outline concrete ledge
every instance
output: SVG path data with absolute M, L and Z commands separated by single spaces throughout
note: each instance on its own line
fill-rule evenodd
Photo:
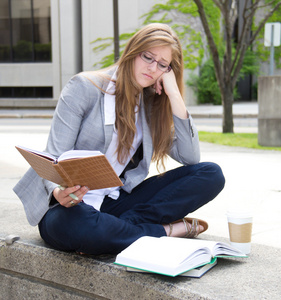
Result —
M 0 108 L 19 109 L 25 109 L 30 108 L 28 109 L 37 108 L 41 109 L 48 108 L 55 108 L 57 104 L 58 101 L 53 99 L 38 99 L 14 98 L 10 99 L 6 98 L 8 99 L 0 99 Z
M 34 119 L 51 119 L 53 118 L 53 114 L 46 113 L 36 114 L 21 114 L 13 113 L 15 114 L 9 113 L 11 114 L 5 114 L 1 115 L 0 113 L 0 119 Z
M 168 299 L 278 299 L 280 295 L 281 260 L 280 249 L 254 244 L 252 248 L 252 255 L 247 259 L 219 259 L 217 266 L 200 279 L 179 277 L 173 278 L 157 275 L 130 273 L 125 271 L 123 267 L 113 264 L 115 256 L 84 257 L 71 253 L 65 253 L 48 248 L 39 239 L 33 243 L 28 243 L 19 241 L 9 246 L 5 244 L 4 239 L 0 239 L 0 286 L 2 299 L 49 299 L 53 298 L 60 299 L 112 299 L 116 300 L 133 299 L 147 299 L 151 300 Z M 205 239 L 216 239 L 205 235 Z
M 197 113 L 193 113 L 192 116 L 194 119 L 198 118 L 202 119 L 203 118 L 223 118 L 223 115 L 221 114 L 212 113 L 208 114 L 204 113 L 203 114 Z M 253 114 L 248 113 L 246 114 L 233 114 L 233 118 L 257 118 L 257 114 L 253 113 Z
M 35 119 L 51 119 L 53 118 L 53 114 L 51 113 L 47 113 L 41 112 L 40 114 L 36 114 L 28 113 L 24 114 L 18 113 L 14 113 L 0 114 L 0 119 L 26 119 L 30 118 Z
M 44 118 L 51 118 L 54 110 L 57 104 L 57 100 L 51 99 L 26 99 L 0 99 L 0 118 L 41 118 L 41 116 Z M 216 106 L 212 105 L 199 105 L 187 107 L 191 114 L 193 118 L 223 118 L 222 106 L 220 105 Z M 248 103 L 244 104 L 233 104 L 233 118 L 258 118 L 258 110 L 257 103 Z M 46 113 L 47 110 L 52 111 L 51 113 Z
M 54 112 L 54 108 L 39 108 L 32 107 L 34 108 L 18 109 L 1 109 L 0 112 L 0 119 L 19 119 L 23 118 L 42 119 L 52 119 L 53 117 Z
M 5 109 L 0 111 L 0 119 L 5 119 L 10 118 L 8 119 L 23 118 L 46 118 L 51 119 L 53 116 L 54 110 L 48 109 L 47 108 L 43 109 L 36 109 L 36 107 L 33 107 L 33 109 L 8 109 L 10 110 Z M 192 116 L 195 119 L 220 119 L 224 116 L 222 114 L 218 114 L 214 113 L 209 114 L 203 113 L 204 114 L 198 113 L 193 113 Z M 233 115 L 233 118 L 236 119 L 257 118 L 257 114 L 251 114 L 247 113 L 249 114 L 237 114 Z

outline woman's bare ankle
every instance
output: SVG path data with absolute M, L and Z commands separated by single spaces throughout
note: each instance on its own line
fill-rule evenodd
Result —
M 191 226 L 192 226 L 190 223 L 186 222 L 186 227 L 183 221 L 181 222 L 180 222 L 164 225 L 163 226 L 166 232 L 167 236 L 176 237 L 183 237 L 191 230 Z M 198 228 L 198 233 L 202 232 L 204 229 L 205 228 L 201 225 L 196 226 L 200 228 Z

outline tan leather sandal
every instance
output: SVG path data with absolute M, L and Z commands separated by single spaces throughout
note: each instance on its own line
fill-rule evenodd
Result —
M 169 224 L 170 230 L 169 235 L 167 236 L 171 236 L 173 229 L 173 224 L 177 223 L 182 222 L 184 223 L 186 230 L 186 234 L 182 237 L 187 238 L 194 238 L 198 236 L 200 234 L 204 232 L 208 229 L 208 223 L 200 219 L 192 218 L 185 217 L 185 218 L 178 220 Z M 203 231 L 198 232 L 198 226 L 200 225 L 204 228 Z M 191 224 L 191 225 L 190 229 L 187 224 L 187 223 Z

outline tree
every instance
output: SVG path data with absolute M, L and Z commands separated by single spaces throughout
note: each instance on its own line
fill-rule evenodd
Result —
M 233 44 L 234 43 L 233 38 L 234 27 L 238 16 L 238 1 L 236 0 L 231 1 L 227 0 L 213 0 L 214 4 L 218 7 L 221 12 L 225 30 L 225 40 L 226 46 L 222 62 L 220 61 L 218 48 L 214 41 L 206 15 L 204 4 L 204 0 L 194 0 L 195 3 L 198 9 L 199 14 L 207 39 L 211 55 L 214 62 L 216 76 L 219 86 L 222 98 L 223 108 L 223 133 L 233 133 L 233 113 L 232 109 L 233 99 L 233 91 L 236 85 L 239 73 L 242 67 L 243 61 L 246 51 L 253 43 L 269 18 L 281 5 L 281 1 L 263 1 L 259 0 L 253 1 L 247 0 L 243 1 L 239 1 L 239 5 L 244 5 L 242 10 L 243 22 L 243 26 L 236 45 L 234 55 L 232 54 Z M 251 32 L 254 19 L 254 17 L 259 9 L 264 9 L 268 8 L 268 10 L 257 26 L 255 31 Z

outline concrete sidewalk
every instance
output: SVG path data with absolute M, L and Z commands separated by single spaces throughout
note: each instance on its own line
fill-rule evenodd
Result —
M 54 109 L 40 109 L 0 109 L 0 118 L 52 118 Z M 221 105 L 199 105 L 195 106 L 188 106 L 188 109 L 194 118 L 221 118 L 222 116 L 223 109 Z M 258 114 L 258 102 L 239 102 L 233 104 L 233 114 L 235 118 L 257 118 Z
M 201 143 L 202 161 L 212 161 L 218 163 L 222 168 L 226 178 L 226 186 L 217 198 L 191 215 L 204 219 L 210 224 L 206 234 L 202 234 L 201 238 L 228 242 L 228 231 L 225 213 L 232 208 L 251 209 L 254 214 L 251 256 L 246 260 L 237 260 L 221 259 L 216 267 L 200 279 L 184 278 L 169 278 L 162 276 L 127 273 L 122 267 L 113 265 L 114 257 L 103 256 L 96 258 L 88 258 L 49 249 L 40 238 L 36 227 L 31 227 L 27 222 L 22 205 L 11 189 L 29 167 L 13 146 L 19 144 L 40 150 L 44 149 L 47 140 L 49 125 L 33 126 L 23 126 L 19 123 L 8 127 L 6 122 L 0 128 L 0 139 L 5 142 L 1 144 L 0 167 L 1 171 L 0 182 L 1 189 L 0 204 L 0 284 L 3 299 L 50 299 L 51 294 L 59 299 L 213 299 L 280 299 L 281 261 L 281 241 L 280 237 L 281 219 L 281 186 L 280 182 L 281 156 L 279 151 L 254 150 Z M 9 246 L 5 242 L 5 237 L 11 234 L 20 236 L 20 240 Z M 176 167 L 176 162 L 168 160 L 168 169 Z M 150 175 L 156 174 L 156 169 L 152 165 Z M 247 108 L 242 106 L 239 110 L 245 113 Z M 254 105 L 248 107 L 253 112 Z

